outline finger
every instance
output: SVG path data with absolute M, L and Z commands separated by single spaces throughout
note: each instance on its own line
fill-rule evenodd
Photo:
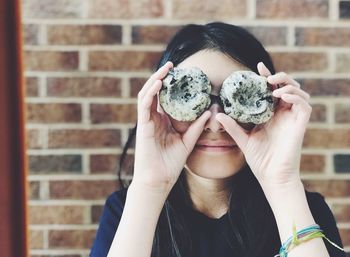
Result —
M 158 112 L 162 114 L 165 114 L 165 112 L 160 103 L 159 97 L 159 93 L 158 91 L 157 98 L 157 108 L 156 106 L 157 112 Z
M 257 66 L 258 70 L 260 75 L 264 76 L 268 77 L 267 76 L 271 75 L 271 73 L 268 68 L 267 68 L 263 62 L 259 62 Z
M 286 102 L 291 104 L 296 105 L 302 109 L 303 110 L 309 110 L 311 107 L 305 99 L 298 95 L 290 94 L 286 93 L 281 95 L 282 100 Z
M 301 89 L 296 87 L 292 85 L 286 85 L 282 87 L 273 91 L 273 96 L 278 97 L 279 97 L 283 94 L 291 94 L 298 95 L 305 99 L 307 101 L 309 101 L 310 97 L 310 95 L 306 92 Z
M 207 110 L 196 120 L 191 124 L 183 135 L 182 138 L 183 141 L 185 146 L 189 153 L 193 150 L 194 146 L 198 139 L 201 134 L 202 133 L 207 120 L 210 118 L 211 114 L 212 113 L 208 110 Z
M 271 84 L 275 84 L 273 85 L 280 84 L 289 84 L 294 86 L 300 88 L 300 84 L 295 80 L 287 74 L 284 72 L 279 72 L 279 73 L 272 75 L 271 75 L 267 77 L 267 81 Z
M 159 90 L 160 90 L 162 86 L 162 82 L 160 80 L 156 80 L 152 86 L 143 98 L 144 99 L 139 99 L 138 106 L 138 122 L 139 124 L 143 124 L 149 121 L 150 117 L 150 113 L 152 109 L 153 108 L 151 107 L 156 108 L 156 103 L 157 99 L 156 95 Z
M 156 80 L 160 80 L 164 78 L 173 66 L 172 62 L 168 62 L 164 65 L 154 73 L 151 76 L 146 82 L 141 90 L 139 91 L 138 96 L 139 100 L 140 98 L 142 99 L 150 87 L 152 87 L 152 86 Z
M 216 113 L 216 118 L 222 125 L 225 129 L 228 134 L 232 137 L 239 147 L 243 152 L 244 154 L 248 140 L 249 136 L 245 130 L 233 119 L 227 115 L 223 113 L 218 113 L 217 115 Z
M 284 94 L 280 97 L 287 103 L 292 104 L 292 109 L 298 112 L 297 121 L 301 122 L 305 124 L 307 123 L 309 119 L 311 114 L 312 108 L 302 97 L 298 95 L 288 94 Z

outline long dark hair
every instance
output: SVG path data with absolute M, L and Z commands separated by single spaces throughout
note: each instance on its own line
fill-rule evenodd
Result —
M 271 251 L 271 255 L 279 249 L 271 249 L 273 240 L 279 242 L 278 234 L 272 211 L 259 184 L 248 165 L 245 165 L 232 179 L 232 188 L 229 200 L 228 218 L 230 225 L 228 232 L 223 234 L 237 256 L 257 257 L 268 256 L 266 251 Z M 218 51 L 223 53 L 257 73 L 257 63 L 262 61 L 274 75 L 275 70 L 270 56 L 259 41 L 245 29 L 241 27 L 219 22 L 215 22 L 204 25 L 197 25 L 191 24 L 183 27 L 170 41 L 159 62 L 157 69 L 168 61 L 172 61 L 175 66 L 194 53 L 205 49 Z M 190 234 L 187 228 L 186 217 L 183 211 L 185 207 L 191 207 L 192 203 L 188 192 L 186 180 L 183 171 L 170 193 L 164 205 L 157 224 L 152 251 L 152 257 L 184 257 L 191 256 L 192 247 Z M 118 176 L 121 187 L 125 188 L 122 177 L 123 166 L 127 158 L 127 151 L 134 143 L 137 124 L 132 130 L 125 145 L 120 159 Z

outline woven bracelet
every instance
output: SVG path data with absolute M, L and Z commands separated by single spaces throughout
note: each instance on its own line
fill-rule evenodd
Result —
M 273 257 L 287 257 L 289 252 L 295 247 L 302 243 L 310 240 L 316 238 L 324 238 L 330 243 L 334 246 L 341 250 L 345 252 L 345 250 L 340 247 L 326 237 L 318 224 L 313 225 L 305 228 L 297 232 L 296 231 L 296 227 L 294 222 L 293 225 L 293 236 L 286 240 L 284 244 L 283 243 L 280 249 L 279 254 L 278 254 Z

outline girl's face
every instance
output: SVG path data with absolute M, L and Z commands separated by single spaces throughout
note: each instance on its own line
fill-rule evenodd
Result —
M 192 152 L 187 159 L 186 168 L 200 177 L 217 179 L 230 177 L 238 172 L 246 162 L 243 154 L 234 141 L 225 130 L 219 122 L 215 119 L 215 115 L 219 112 L 223 112 L 221 107 L 216 103 L 210 106 L 211 116 L 207 122 L 202 133 L 197 142 Z M 212 86 L 211 94 L 218 95 L 220 91 L 223 81 L 233 72 L 239 70 L 248 70 L 246 67 L 235 61 L 221 52 L 211 50 L 203 50 L 192 55 L 176 66 L 179 67 L 199 67 L 208 77 Z M 191 122 L 181 122 L 169 117 L 175 130 L 181 134 L 186 131 Z

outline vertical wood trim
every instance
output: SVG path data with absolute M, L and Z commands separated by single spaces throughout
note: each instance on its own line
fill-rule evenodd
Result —
M 28 231 L 27 226 L 28 222 L 26 205 L 27 201 L 27 184 L 26 180 L 27 170 L 27 162 L 25 152 L 26 145 L 25 136 L 25 120 L 24 97 L 22 66 L 22 46 L 20 4 L 20 0 L 0 0 L 0 110 L 0 255 L 8 257 L 28 257 Z

